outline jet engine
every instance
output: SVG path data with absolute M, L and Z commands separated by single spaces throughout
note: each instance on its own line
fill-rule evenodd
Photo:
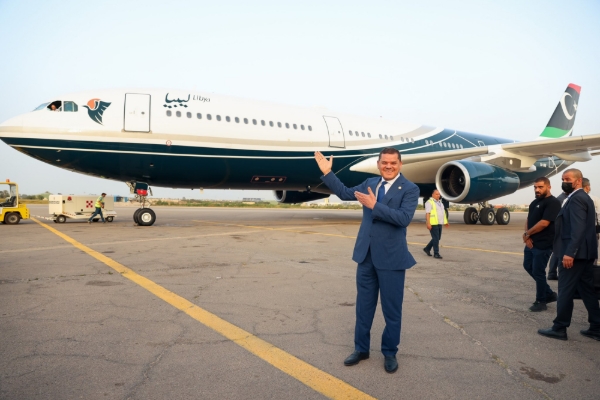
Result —
M 302 191 L 294 191 L 278 190 L 274 192 L 276 199 L 279 203 L 288 204 L 293 204 L 307 202 L 321 199 L 326 198 L 330 196 L 330 194 Z
M 513 193 L 519 188 L 519 177 L 513 172 L 485 163 L 469 161 L 451 161 L 441 166 L 436 175 L 436 186 L 444 199 L 455 203 L 470 204 L 482 202 Z

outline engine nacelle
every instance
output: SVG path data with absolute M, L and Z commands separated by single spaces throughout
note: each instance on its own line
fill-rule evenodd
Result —
M 299 191 L 291 191 L 279 190 L 274 192 L 276 199 L 279 203 L 288 204 L 294 204 L 312 201 L 330 197 L 330 194 L 326 194 L 313 192 Z
M 436 186 L 444 199 L 456 203 L 469 204 L 482 202 L 513 193 L 519 188 L 519 177 L 514 173 L 486 163 L 467 161 L 451 161 L 441 166 L 438 171 L 436 177 Z

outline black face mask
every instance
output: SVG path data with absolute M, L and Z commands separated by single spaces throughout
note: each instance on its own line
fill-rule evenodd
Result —
M 563 191 L 564 192 L 568 194 L 572 193 L 574 191 L 572 182 L 562 182 L 561 188 Z

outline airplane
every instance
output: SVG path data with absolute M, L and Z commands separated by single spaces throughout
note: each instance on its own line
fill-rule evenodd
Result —
M 16 150 L 54 166 L 98 177 L 126 182 L 142 205 L 134 214 L 134 222 L 144 226 L 152 225 L 156 219 L 155 212 L 145 205 L 150 186 L 199 189 L 232 189 L 273 190 L 280 203 L 299 203 L 328 197 L 332 193 L 320 180 L 320 172 L 314 158 L 315 150 L 335 157 L 335 173 L 349 187 L 357 185 L 374 174 L 379 174 L 376 165 L 379 152 L 386 147 L 396 147 L 402 154 L 402 174 L 419 186 L 421 197 L 428 199 L 435 187 L 449 202 L 472 205 L 463 212 L 466 224 L 505 225 L 510 222 L 510 211 L 505 208 L 493 209 L 489 201 L 533 184 L 537 177 L 555 175 L 575 162 L 588 161 L 600 152 L 600 135 L 572 136 L 581 87 L 569 83 L 544 131 L 534 140 L 524 142 L 443 128 L 335 113 L 323 108 L 295 107 L 197 92 L 159 89 L 131 90 L 99 90 L 62 95 L 49 100 L 28 113 L 17 116 L 0 124 L 0 139 Z

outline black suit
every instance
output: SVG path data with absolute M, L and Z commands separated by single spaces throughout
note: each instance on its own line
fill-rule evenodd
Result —
M 575 292 L 579 292 L 589 315 L 590 329 L 595 330 L 600 330 L 600 308 L 594 290 L 592 266 L 594 261 L 598 256 L 598 244 L 595 232 L 595 212 L 593 200 L 581 189 L 573 193 L 563 206 L 557 217 L 555 224 L 555 236 L 553 246 L 553 250 L 559 261 L 559 269 L 557 314 L 552 330 L 563 330 L 570 326 L 573 309 L 573 299 Z M 573 268 L 563 268 L 562 261 L 564 254 L 574 258 Z

